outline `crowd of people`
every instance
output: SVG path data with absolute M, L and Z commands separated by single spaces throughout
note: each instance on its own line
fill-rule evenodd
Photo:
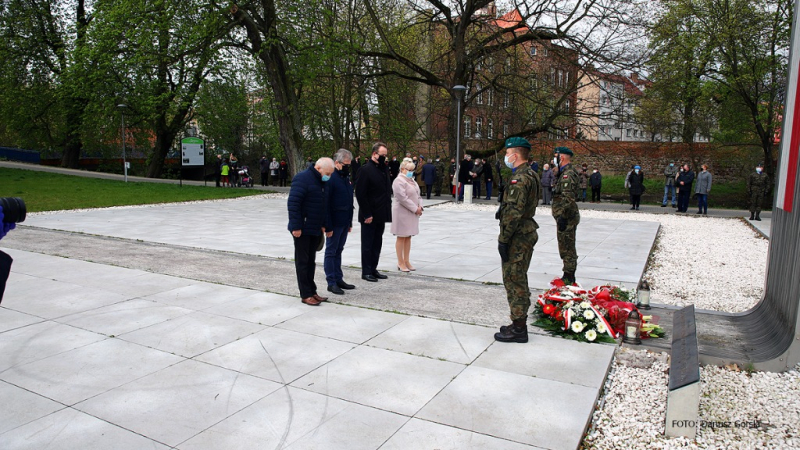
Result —
M 320 295 L 314 279 L 316 253 L 324 248 L 324 267 L 328 292 L 339 295 L 357 287 L 344 281 L 341 257 L 355 217 L 361 225 L 361 279 L 373 283 L 389 278 L 378 269 L 386 223 L 391 223 L 390 231 L 396 238 L 397 271 L 408 272 L 416 270 L 411 261 L 411 239 L 420 233 L 420 219 L 424 212 L 422 196 L 440 195 L 444 179 L 444 165 L 438 156 L 433 163 L 422 156 L 388 160 L 388 147 L 379 141 L 373 145 L 370 158 L 362 163 L 348 150 L 340 148 L 332 158 L 320 158 L 293 178 L 287 203 L 289 220 L 287 228 L 294 240 L 296 273 L 302 304 L 318 306 L 329 299 Z M 500 223 L 498 249 L 512 322 L 494 335 L 499 342 L 528 342 L 526 319 L 531 304 L 527 273 L 536 241 L 538 225 L 534 218 L 541 191 L 541 179 L 529 161 L 530 143 L 523 138 L 511 138 L 506 141 L 505 165 L 512 171 L 508 182 L 499 192 L 500 207 L 496 216 Z M 586 189 L 581 190 L 581 176 L 571 165 L 572 150 L 559 146 L 554 152 L 553 167 L 558 168 L 552 190 L 552 213 L 556 224 L 559 252 L 563 262 L 563 281 L 568 284 L 574 283 L 577 264 L 575 235 L 580 219 L 577 202 Z M 501 173 L 483 160 L 473 160 L 467 155 L 457 174 L 452 160 L 450 173 L 451 195 L 464 195 L 463 190 L 455 188 L 456 184 L 472 183 L 476 196 L 481 196 L 481 189 L 485 184 L 487 197 L 491 198 L 494 173 Z M 354 217 L 355 201 L 358 205 L 358 216 Z

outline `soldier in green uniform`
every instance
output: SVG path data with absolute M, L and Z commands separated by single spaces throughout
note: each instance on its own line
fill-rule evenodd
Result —
M 540 179 L 527 162 L 531 144 L 526 139 L 519 137 L 513 137 L 506 140 L 505 164 L 512 169 L 512 174 L 505 188 L 501 193 L 501 205 L 496 216 L 500 223 L 500 233 L 498 239 L 498 250 L 501 257 L 503 278 L 510 310 L 511 325 L 501 327 L 499 332 L 494 335 L 496 340 L 502 342 L 528 342 L 527 321 L 528 311 L 531 305 L 527 274 L 530 264 L 534 247 L 538 239 L 538 225 L 534 219 L 540 191 Z
M 750 196 L 750 201 L 749 208 L 751 213 L 750 220 L 760 221 L 760 214 L 764 200 L 768 194 L 769 188 L 769 178 L 767 174 L 763 173 L 763 164 L 759 164 L 756 168 L 755 172 L 750 174 L 747 184 L 747 189 Z
M 445 184 L 445 180 L 447 177 L 445 173 L 445 165 L 438 155 L 437 155 L 435 160 L 436 176 L 435 192 L 435 196 L 441 196 L 441 193 Z
M 576 249 L 576 228 L 580 221 L 580 215 L 576 201 L 579 197 L 580 189 L 580 178 L 578 173 L 571 164 L 572 151 L 565 147 L 556 147 L 554 153 L 554 164 L 559 168 L 553 189 L 552 213 L 557 225 L 557 237 L 559 253 L 563 263 L 563 273 L 562 278 L 565 284 L 570 285 L 575 282 L 575 274 L 578 256 Z

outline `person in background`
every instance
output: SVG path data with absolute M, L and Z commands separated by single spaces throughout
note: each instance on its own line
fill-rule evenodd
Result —
M 278 180 L 280 173 L 280 163 L 275 159 L 277 158 L 273 158 L 269 165 L 270 177 L 271 185 L 275 186 L 278 184 Z
M 628 176 L 626 183 L 629 187 L 631 206 L 630 210 L 639 210 L 641 198 L 644 191 L 644 175 L 639 165 L 635 165 L 633 171 Z
M 530 163 L 532 171 L 538 174 L 539 166 L 538 162 L 531 159 L 531 163 Z
M 695 174 L 690 168 L 689 164 L 685 164 L 682 171 L 679 172 L 676 185 L 679 190 L 678 197 L 678 207 L 677 212 L 681 212 L 685 213 L 688 211 L 689 199 L 692 192 L 692 185 L 695 178 Z
M 554 181 L 555 174 L 550 169 L 550 165 L 546 163 L 543 166 L 543 172 L 541 178 L 542 189 L 543 195 L 543 205 L 550 205 L 552 201 L 552 188 L 554 184 L 555 180 Z
M 259 166 L 261 186 L 267 186 L 268 184 L 269 162 L 266 157 L 267 156 L 262 156 L 259 162 Z
M 483 169 L 483 163 L 480 158 L 476 158 L 474 164 L 473 168 L 471 172 L 473 191 L 473 199 L 477 199 L 481 197 L 481 189 Z
M 754 171 L 748 178 L 747 185 L 747 189 L 749 197 L 749 209 L 751 214 L 750 219 L 751 220 L 761 221 L 760 214 L 764 200 L 767 196 L 769 191 L 769 176 L 763 172 L 763 164 L 759 163 Z
M 471 160 L 471 155 L 465 154 L 464 158 L 461 162 L 459 166 L 458 181 L 458 200 L 463 202 L 464 196 L 464 187 L 466 183 L 472 184 L 472 178 L 471 173 L 474 167 L 474 164 Z
M 218 153 L 216 160 L 214 161 L 215 167 L 215 177 L 216 187 L 220 187 L 221 181 L 221 172 L 223 160 L 222 159 L 222 155 Z
M 451 158 L 451 161 L 449 169 L 449 178 L 450 182 L 449 183 L 452 197 L 455 198 L 456 196 L 456 190 L 457 178 L 456 174 L 457 166 L 455 160 L 455 158 Z
M 284 159 L 283 158 L 280 162 L 280 186 L 284 188 L 287 184 L 288 176 L 288 165 Z
M 697 214 L 707 215 L 708 203 L 708 197 L 712 184 L 712 175 L 708 170 L 708 166 L 704 163 L 701 167 L 701 171 L 697 176 L 695 192 L 698 200 L 698 210 Z
M 228 186 L 226 187 L 231 187 L 230 178 L 229 180 L 230 171 L 230 167 L 229 162 L 227 158 L 225 158 L 222 163 L 221 170 L 221 182 L 223 187 Z
M 398 176 L 399 172 L 400 162 L 398 161 L 397 156 L 393 156 L 391 161 L 389 162 L 390 178 L 392 181 Z
M 586 164 L 583 164 L 580 173 L 579 172 L 581 193 L 580 200 L 581 202 L 585 202 L 586 197 L 586 193 L 588 185 L 588 180 L 589 176 L 588 172 L 588 168 Z
M 493 171 L 491 165 L 488 161 L 485 161 L 483 165 L 483 172 L 484 180 L 486 184 L 486 195 L 485 200 L 490 200 L 492 195 L 493 179 Z
M 436 181 L 437 176 L 436 167 L 431 161 L 426 161 L 423 157 L 421 161 L 425 163 L 422 169 L 422 178 L 424 182 L 426 191 L 426 198 L 430 200 L 433 190 L 434 184 Z
M 592 203 L 600 203 L 600 197 L 602 182 L 602 176 L 599 169 L 595 168 L 590 176 L 589 180 L 589 184 L 591 188 L 592 194 Z
M 416 270 L 410 263 L 411 238 L 419 233 L 419 220 L 423 212 L 419 186 L 412 179 L 415 167 L 412 159 L 406 158 L 400 164 L 400 173 L 392 184 L 393 198 L 391 233 L 396 236 L 396 243 L 397 267 L 399 271 L 407 272 Z
M 672 161 L 665 167 L 664 172 L 665 181 L 664 184 L 664 194 L 661 207 L 666 207 L 668 202 L 668 194 L 672 193 L 671 194 L 672 201 L 672 206 L 676 208 L 676 191 L 675 180 L 678 173 L 678 169 L 675 165 L 674 161 Z
M 322 240 L 326 237 L 331 237 L 332 232 L 325 229 L 325 223 L 327 216 L 327 200 L 325 192 L 325 184 L 329 179 L 334 170 L 334 161 L 330 158 L 320 158 L 314 166 L 299 173 L 293 178 L 287 203 L 289 222 L 287 227 L 294 239 L 296 273 L 302 303 L 312 306 L 317 306 L 328 299 L 318 295 L 314 278 L 316 252 L 321 248 Z
M 324 263 L 324 269 L 326 277 L 328 291 L 338 295 L 343 295 L 345 290 L 355 289 L 354 285 L 346 283 L 343 279 L 343 274 L 341 266 L 341 257 L 348 235 L 352 230 L 354 188 L 349 177 L 349 171 L 352 160 L 352 153 L 346 149 L 339 149 L 334 156 L 335 170 L 326 186 L 326 193 L 328 209 L 325 229 L 332 233 L 326 240 Z
M 445 185 L 446 176 L 445 167 L 445 163 L 441 159 L 439 155 L 437 155 L 435 160 L 436 174 L 435 192 L 434 196 L 441 196 L 441 194 Z
M 238 182 L 238 172 L 239 166 L 237 158 L 232 152 L 229 157 L 229 177 L 231 186 L 236 186 Z
M 360 160 L 360 156 L 356 156 L 354 161 L 352 163 L 351 178 L 354 185 L 357 183 L 358 172 L 362 165 Z
M 413 161 L 415 165 L 414 174 L 414 178 L 417 183 L 421 193 L 425 188 L 426 184 L 424 180 L 423 173 L 423 168 L 426 161 L 426 157 L 420 155 L 414 158 Z

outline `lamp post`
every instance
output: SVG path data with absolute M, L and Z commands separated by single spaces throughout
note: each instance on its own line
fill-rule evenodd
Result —
M 457 121 L 456 128 L 457 132 L 456 153 L 456 165 L 454 177 L 456 182 L 455 187 L 456 203 L 458 203 L 460 190 L 459 192 L 459 180 L 458 180 L 460 168 L 460 139 L 461 117 L 461 103 L 462 97 L 467 88 L 462 85 L 458 85 L 451 87 L 457 100 Z
M 126 158 L 126 143 L 124 115 L 125 110 L 128 106 L 124 104 L 119 104 L 115 107 L 121 112 L 121 118 L 122 150 L 123 155 L 124 175 L 124 180 L 127 184 L 127 178 L 128 166 Z

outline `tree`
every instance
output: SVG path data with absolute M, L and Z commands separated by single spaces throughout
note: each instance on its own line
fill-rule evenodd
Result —
M 44 0 L 10 0 L 0 5 L 0 57 L 4 62 L 4 73 L 0 79 L 0 96 L 3 100 L 0 112 L 7 128 L 15 134 L 18 142 L 29 145 L 43 145 L 62 149 L 62 166 L 77 168 L 83 145 L 82 136 L 84 111 L 91 97 L 86 81 L 86 70 L 92 63 L 85 59 L 87 47 L 86 36 L 92 19 L 85 0 L 48 1 Z M 20 108 L 20 99 L 26 99 L 25 108 Z

